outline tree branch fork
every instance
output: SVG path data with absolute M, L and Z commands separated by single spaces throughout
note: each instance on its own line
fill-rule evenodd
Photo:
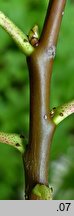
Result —
M 33 190 L 35 196 L 40 193 L 42 199 L 42 187 L 37 186 L 34 191 L 33 188 L 37 185 L 44 185 L 48 188 L 48 172 L 49 160 L 50 148 L 54 132 L 57 125 L 68 116 L 74 112 L 74 100 L 62 106 L 57 107 L 50 110 L 50 87 L 52 71 L 54 60 L 56 53 L 56 47 L 59 33 L 62 19 L 66 2 L 66 0 L 50 0 L 49 3 L 47 12 L 41 36 L 38 43 L 36 48 L 30 42 L 25 34 L 17 27 L 0 11 L 0 25 L 6 30 L 21 49 L 27 57 L 27 62 L 29 71 L 30 83 L 30 117 L 29 138 L 29 142 L 28 147 L 24 155 L 23 152 L 23 160 L 25 165 L 26 185 L 26 196 L 30 199 L 35 197 L 31 195 Z M 31 38 L 34 39 L 34 36 Z M 44 190 L 47 191 L 47 188 Z

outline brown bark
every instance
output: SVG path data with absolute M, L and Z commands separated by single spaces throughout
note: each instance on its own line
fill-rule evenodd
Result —
M 26 174 L 26 195 L 28 196 L 28 200 L 29 199 L 35 198 L 31 195 L 32 188 L 38 183 L 44 184 L 48 186 L 48 173 L 49 159 L 51 140 L 52 140 L 55 128 L 55 124 L 52 121 L 50 115 L 49 108 L 50 86 L 51 77 L 52 69 L 53 64 L 56 50 L 56 46 L 60 27 L 61 22 L 64 8 L 65 6 L 66 0 L 50 0 L 44 25 L 40 40 L 39 45 L 30 57 L 28 57 L 27 61 L 29 70 L 30 84 L 30 118 L 29 137 L 29 141 L 28 148 L 24 157 Z

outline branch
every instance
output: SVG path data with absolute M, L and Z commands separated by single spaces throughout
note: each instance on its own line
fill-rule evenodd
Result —
M 0 142 L 3 143 L 10 145 L 16 148 L 23 154 L 24 152 L 23 139 L 25 138 L 21 135 L 15 134 L 10 134 L 2 132 L 0 132 Z
M 57 108 L 53 108 L 50 113 L 51 117 L 53 122 L 57 125 L 67 117 L 72 114 L 74 113 L 74 100 L 68 103 L 63 104 L 65 105 L 59 106 Z
M 34 50 L 34 47 L 30 44 L 27 36 L 15 25 L 14 24 L 11 20 L 7 19 L 9 18 L 7 17 L 0 11 L 0 25 L 4 30 L 5 28 L 5 30 L 12 38 L 21 50 L 23 52 L 25 52 L 23 53 L 27 56 L 31 55 Z
M 26 189 L 27 187 L 26 193 L 29 199 L 33 187 L 37 184 L 36 183 L 42 184 L 48 186 L 48 177 L 49 159 L 50 149 L 51 143 L 55 129 L 55 125 L 51 118 L 49 114 L 49 104 L 50 88 L 51 78 L 52 68 L 54 61 L 55 54 L 57 41 L 61 23 L 63 12 L 65 6 L 66 0 L 50 0 L 46 17 L 45 22 L 40 40 L 39 39 L 39 44 L 38 46 L 32 54 L 32 55 L 27 58 L 30 80 L 30 117 L 29 138 L 29 144 L 25 155 L 25 159 L 26 181 Z
M 50 0 L 49 3 L 49 4 L 46 17 L 44 24 L 44 25 L 41 36 L 40 40 L 44 47 L 47 49 L 53 46 L 55 47 L 57 43 L 59 31 L 60 30 L 61 22 L 62 18 L 64 14 L 64 10 L 66 2 L 66 0 Z M 48 51 L 50 51 L 49 49 Z M 50 55 L 50 52 L 49 53 Z

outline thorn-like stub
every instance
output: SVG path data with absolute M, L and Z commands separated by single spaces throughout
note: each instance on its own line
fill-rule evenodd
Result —
M 54 59 L 56 54 L 56 47 L 53 45 L 51 46 L 46 50 L 46 54 L 49 59 Z

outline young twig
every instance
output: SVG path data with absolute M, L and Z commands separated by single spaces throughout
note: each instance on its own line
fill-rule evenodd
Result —
M 0 25 L 4 30 L 5 28 L 5 30 L 12 38 L 24 54 L 27 56 L 31 55 L 34 50 L 34 48 L 29 42 L 27 35 L 24 34 L 13 22 L 0 11 Z
M 59 106 L 57 107 L 52 109 L 50 113 L 51 117 L 53 122 L 57 125 L 67 117 L 72 114 L 74 113 L 74 99 L 73 101 L 63 104 L 65 105 Z
M 14 147 L 18 150 L 23 154 L 25 149 L 24 150 L 23 141 L 23 137 L 21 137 L 21 135 L 16 134 L 12 134 L 1 132 L 0 133 L 0 142 L 3 143 L 10 145 Z M 24 139 L 25 139 L 25 138 L 24 137 Z

